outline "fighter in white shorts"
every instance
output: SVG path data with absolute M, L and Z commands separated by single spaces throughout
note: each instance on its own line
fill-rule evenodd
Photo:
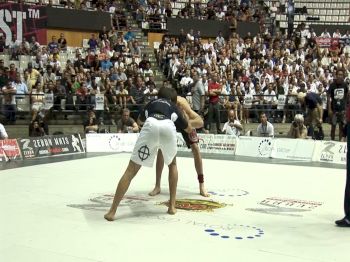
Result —
M 176 214 L 175 204 L 177 183 L 178 175 L 176 161 L 177 146 L 176 127 L 183 129 L 190 134 L 192 127 L 187 121 L 174 103 L 170 102 L 174 93 L 168 88 L 160 88 L 158 95 L 159 99 L 154 100 L 148 103 L 140 115 L 139 120 L 145 122 L 136 143 L 128 166 L 124 174 L 120 180 L 116 190 L 112 205 L 108 213 L 104 216 L 107 221 L 114 221 L 116 211 L 132 180 L 138 172 L 141 166 L 146 166 L 151 167 L 159 149 L 161 150 L 164 158 L 164 162 L 169 166 L 169 179 L 170 201 L 168 211 L 169 214 Z
M 203 120 L 196 112 L 192 110 L 189 104 L 185 98 L 179 96 L 174 100 L 173 100 L 182 111 L 186 117 L 193 128 L 194 128 L 190 134 L 181 129 L 177 128 L 181 133 L 186 144 L 189 149 L 190 147 L 194 158 L 195 168 L 197 172 L 197 176 L 199 184 L 199 194 L 205 197 L 211 196 L 208 194 L 204 184 L 203 163 L 200 151 L 198 144 L 199 140 L 196 132 L 196 128 L 198 129 L 203 127 Z M 156 167 L 156 183 L 154 189 L 148 194 L 153 197 L 161 192 L 160 182 L 161 184 L 161 176 L 164 164 L 162 157 L 162 153 L 160 150 L 158 153 Z

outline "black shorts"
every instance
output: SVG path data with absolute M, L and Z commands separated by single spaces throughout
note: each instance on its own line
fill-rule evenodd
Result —
M 187 147 L 190 148 L 191 148 L 191 145 L 197 143 L 198 143 L 198 139 L 197 142 L 191 141 L 189 137 L 191 135 L 189 134 L 183 130 L 181 130 L 177 132 L 181 132 L 183 138 L 185 142 Z

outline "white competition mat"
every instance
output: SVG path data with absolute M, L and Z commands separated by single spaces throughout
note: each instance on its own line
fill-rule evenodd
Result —
M 130 154 L 113 155 L 12 169 L 0 172 L 0 261 L 5 262 L 57 262 L 102 261 L 106 262 L 145 261 L 242 261 L 277 262 L 302 261 L 348 261 L 350 246 L 350 228 L 336 228 L 333 221 L 343 217 L 343 198 L 345 182 L 345 169 L 337 169 L 293 166 L 204 159 L 205 183 L 212 195 L 209 199 L 199 196 L 196 174 L 192 158 L 178 158 L 179 174 L 177 197 L 181 208 L 174 217 L 166 213 L 167 207 L 160 203 L 168 200 L 167 168 L 163 168 L 162 193 L 155 197 L 149 197 L 148 192 L 153 188 L 155 180 L 155 168 L 142 168 L 131 184 L 128 192 L 117 212 L 116 221 L 107 223 L 103 218 L 110 205 L 117 184 L 128 163 Z

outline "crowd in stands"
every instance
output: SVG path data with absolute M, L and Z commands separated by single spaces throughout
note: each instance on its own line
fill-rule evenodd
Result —
M 339 42 L 329 48 L 321 48 L 316 41 L 316 34 L 302 24 L 294 33 L 292 38 L 278 32 L 274 36 L 265 30 L 261 34 L 241 36 L 234 32 L 229 38 L 224 38 L 220 32 L 215 39 L 202 39 L 199 31 L 180 32 L 179 36 L 164 36 L 157 52 L 157 61 L 166 78 L 161 86 L 177 88 L 178 94 L 187 97 L 194 109 L 205 118 L 204 132 L 213 132 L 211 124 L 216 124 L 217 133 L 228 132 L 238 134 L 242 131 L 241 124 L 261 121 L 262 111 L 270 122 L 292 122 L 297 113 L 305 113 L 310 101 L 322 106 L 322 112 L 313 119 L 317 126 L 326 121 L 332 122 L 332 126 L 345 121 L 343 104 L 337 110 L 342 112 L 334 119 L 326 114 L 333 109 L 329 102 L 330 86 L 335 83 L 337 78 L 342 78 L 344 85 L 349 85 L 350 69 L 350 41 Z M 13 123 L 25 97 L 29 96 L 31 100 L 31 131 L 39 124 L 41 134 L 48 134 L 47 113 L 44 103 L 44 94 L 54 94 L 54 99 L 50 117 L 55 117 L 55 114 L 65 114 L 65 110 L 89 110 L 96 105 L 96 95 L 104 94 L 104 111 L 94 113 L 97 120 L 85 124 L 87 132 L 96 131 L 95 124 L 104 119 L 110 119 L 112 124 L 118 123 L 120 132 L 135 132 L 139 130 L 132 119 L 136 119 L 143 104 L 155 97 L 160 86 L 156 84 L 149 59 L 143 52 L 131 28 L 126 25 L 126 31 L 119 31 L 116 23 L 111 30 L 104 29 L 97 35 L 92 34 L 85 50 L 77 48 L 73 59 L 68 59 L 63 65 L 61 57 L 66 55 L 68 44 L 63 34 L 52 39 L 47 46 L 40 46 L 34 37 L 19 43 L 15 35 L 10 45 L 5 45 L 4 37 L 0 37 L 0 52 L 10 57 L 9 64 L 4 66 L 4 60 L 0 60 L 0 81 L 2 100 L 5 116 L 8 123 Z M 209 1 L 207 10 L 199 13 L 207 19 L 225 19 L 231 14 L 237 19 L 258 21 L 262 18 L 255 6 L 256 1 Z M 140 10 L 149 15 L 160 12 L 167 15 L 171 14 L 171 1 L 127 1 L 128 8 L 135 12 L 136 20 Z M 89 5 L 105 11 L 114 7 L 116 15 L 120 2 L 92 1 Z M 34 57 L 23 71 L 11 62 L 27 55 Z M 188 6 L 177 16 L 190 17 L 197 17 L 198 9 Z M 349 39 L 349 31 L 345 33 L 334 32 L 333 37 Z M 223 131 L 220 124 L 226 121 L 226 114 L 228 122 Z M 316 98 L 304 97 L 310 93 L 317 94 Z M 244 9 L 251 15 L 243 19 Z M 333 94 L 333 99 L 340 99 L 341 94 Z M 325 31 L 321 37 L 329 37 L 330 33 Z M 215 17 L 210 16 L 210 10 L 214 10 Z M 225 10 L 225 15 L 218 15 L 221 10 Z M 337 77 L 337 71 L 342 71 L 342 76 Z M 346 89 L 341 99 L 345 99 Z
M 210 39 L 203 41 L 196 32 L 181 32 L 178 37 L 165 36 L 159 48 L 158 58 L 160 66 L 163 70 L 169 81 L 173 82 L 181 95 L 185 96 L 193 93 L 198 86 L 203 86 L 205 91 L 209 95 L 208 130 L 214 114 L 217 119 L 221 115 L 217 113 L 219 108 L 232 109 L 236 111 L 237 118 L 245 123 L 258 120 L 260 111 L 266 111 L 267 117 L 272 120 L 284 122 L 293 120 L 295 114 L 302 110 L 298 93 L 315 93 L 320 97 L 322 106 L 325 113 L 322 113 L 322 121 L 326 120 L 329 107 L 328 103 L 329 87 L 337 78 L 336 74 L 338 70 L 342 70 L 342 77 L 348 87 L 350 74 L 350 38 L 349 31 L 340 35 L 338 30 L 333 36 L 347 40 L 329 48 L 321 48 L 316 41 L 316 34 L 302 25 L 294 34 L 292 39 L 279 33 L 272 37 L 269 33 L 252 36 L 248 33 L 244 38 L 235 33 L 228 39 L 224 39 L 220 33 L 214 40 Z M 220 98 L 211 102 L 214 94 L 210 94 L 210 85 L 214 82 L 221 86 L 221 90 L 215 94 Z M 331 37 L 325 31 L 321 37 Z M 216 119 L 216 123 L 222 121 Z

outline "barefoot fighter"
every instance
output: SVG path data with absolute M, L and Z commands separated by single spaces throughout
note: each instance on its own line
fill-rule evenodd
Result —
M 114 221 L 116 211 L 119 204 L 126 192 L 132 180 L 142 166 L 152 167 L 154 160 L 159 149 L 163 153 L 164 161 L 169 166 L 169 184 L 170 198 L 168 212 L 170 214 L 176 214 L 175 202 L 176 198 L 176 191 L 178 176 L 176 161 L 177 146 L 176 127 L 183 129 L 187 132 L 192 132 L 192 127 L 184 117 L 181 112 L 171 100 L 176 100 L 176 94 L 170 88 L 160 88 L 158 95 L 159 99 L 154 100 L 148 103 L 140 115 L 140 121 L 145 121 L 143 127 L 137 140 L 128 166 L 124 174 L 121 178 L 117 187 L 111 208 L 104 217 L 108 221 Z
M 211 196 L 207 192 L 205 188 L 204 183 L 203 166 L 202 159 L 198 144 L 199 140 L 195 129 L 203 127 L 203 121 L 201 117 L 196 112 L 192 110 L 189 104 L 185 98 L 178 96 L 177 97 L 176 101 L 173 101 L 183 112 L 189 123 L 194 128 L 191 133 L 187 133 L 187 131 L 182 129 L 178 128 L 179 132 L 181 132 L 184 139 L 188 148 L 191 148 L 194 159 L 195 166 L 199 183 L 199 187 L 200 195 L 207 197 Z M 161 176 L 164 164 L 163 156 L 161 151 L 158 151 L 156 167 L 156 181 L 155 188 L 148 194 L 151 196 L 155 196 L 161 192 L 160 181 L 161 183 Z

